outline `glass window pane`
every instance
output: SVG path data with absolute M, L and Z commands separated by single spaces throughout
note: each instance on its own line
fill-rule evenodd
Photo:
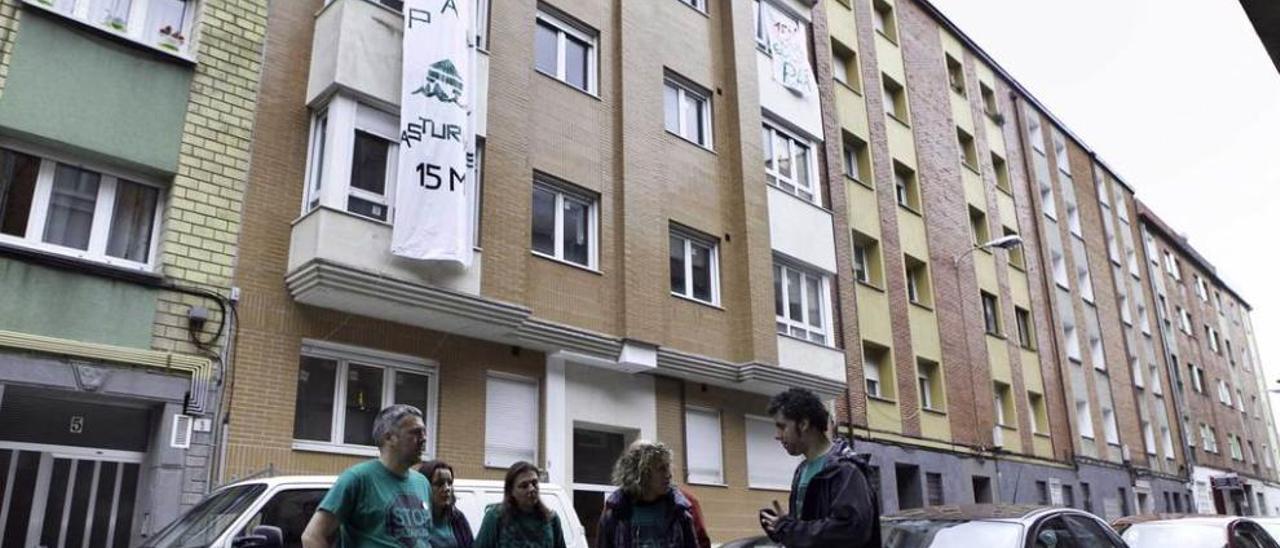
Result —
M 429 386 L 430 376 L 403 372 L 394 372 L 394 404 L 407 404 L 415 407 L 426 415 L 429 405 Z
M 151 0 L 148 7 L 147 24 L 145 36 L 162 48 L 178 51 L 185 49 L 188 31 L 185 26 L 187 19 L 187 11 L 194 8 L 194 1 L 184 0 Z
M 799 322 L 803 321 L 802 290 L 801 276 L 799 272 L 790 269 L 786 270 L 788 304 L 788 316 L 791 320 Z
M 555 255 L 555 226 L 556 212 L 555 208 L 556 194 L 548 190 L 534 186 L 533 192 L 532 215 L 532 248 L 536 251 L 549 255 Z
M 351 180 L 351 187 L 379 195 L 384 195 L 389 142 L 381 138 L 365 132 L 356 130 Z
M 775 314 L 780 317 L 783 316 L 784 308 L 783 302 L 782 279 L 782 271 L 780 267 L 774 264 L 773 269 L 773 277 L 775 300 Z
M 319 118 L 315 126 L 314 146 L 311 152 L 312 164 L 312 190 L 309 198 L 308 209 L 316 207 L 320 200 L 320 190 L 323 182 L 324 160 L 324 155 L 327 137 L 327 115 Z
M 565 196 L 564 203 L 564 224 L 563 239 L 564 259 L 585 266 L 589 266 L 589 206 L 586 202 L 571 198 Z
M 697 299 L 710 302 L 712 297 L 711 248 L 693 243 L 691 250 L 693 297 Z
M 774 168 L 774 150 L 772 137 L 770 129 L 766 127 L 762 129 L 763 154 L 766 171 L 772 171 Z
M 665 126 L 666 130 L 680 135 L 679 110 L 678 97 L 679 93 L 677 89 L 669 84 L 664 85 L 664 104 Z
M 90 22 L 107 27 L 116 31 L 123 32 L 127 29 L 131 0 L 93 0 L 90 5 L 88 16 Z
M 588 61 L 587 57 L 588 47 L 586 43 L 566 35 L 565 44 L 565 74 L 566 82 L 583 90 L 588 90 Z
M 701 111 L 703 101 L 689 93 L 685 93 L 684 116 L 686 131 L 685 135 L 692 140 L 700 144 L 704 144 L 703 133 L 703 123 Z
M 792 166 L 792 156 L 790 150 L 790 141 L 785 137 L 780 134 L 775 134 L 775 145 L 777 166 L 777 170 L 780 175 L 785 178 L 793 178 Z
M 297 384 L 297 391 L 295 403 L 294 438 L 302 440 L 330 441 L 332 420 L 334 408 L 333 401 L 337 367 L 337 363 L 332 360 L 303 356 L 300 362 Z
M 115 206 L 107 246 L 107 255 L 142 263 L 148 262 L 152 232 L 159 192 L 156 188 L 123 180 L 118 180 Z
M 354 196 L 348 196 L 347 207 L 349 212 L 383 221 L 387 220 L 387 215 L 388 209 L 386 205 Z
M 0 233 L 21 237 L 25 236 L 26 229 L 29 218 L 40 163 L 40 159 L 33 156 L 6 150 L 0 150 Z
M 807 294 L 807 303 L 808 321 L 810 325 L 818 329 L 823 329 L 822 302 L 820 292 L 821 287 L 820 280 L 811 276 L 805 276 L 805 287 Z
M 804 189 L 811 188 L 809 176 L 809 166 L 808 147 L 800 145 L 797 143 L 795 147 L 795 162 L 796 174 L 795 176 L 797 187 Z
M 56 169 L 49 209 L 43 237 L 45 242 L 83 250 L 87 250 L 100 181 L 100 174 L 65 165 L 59 164 Z
M 686 294 L 685 265 L 684 267 L 685 245 L 685 240 L 675 236 L 669 237 L 670 249 L 670 258 L 669 256 L 670 269 L 671 291 L 678 294 Z
M 535 36 L 535 65 L 538 70 L 553 76 L 557 76 L 558 38 L 559 33 L 557 29 L 543 22 L 538 22 Z
M 343 443 L 362 445 L 376 445 L 372 436 L 372 429 L 377 413 L 382 409 L 383 379 L 384 372 L 382 368 L 352 364 L 348 367 L 345 403 L 346 408 Z

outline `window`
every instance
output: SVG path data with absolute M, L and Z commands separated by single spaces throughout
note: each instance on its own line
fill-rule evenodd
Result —
M 808 141 L 767 124 L 762 129 L 766 177 L 767 183 L 809 202 L 820 202 L 820 195 L 813 177 L 816 172 L 815 159 L 811 153 L 812 148 Z
M 1229 406 L 1231 405 L 1231 392 L 1225 381 L 1218 379 L 1217 384 L 1220 403 Z
M 1094 303 L 1095 297 L 1093 287 L 1086 264 L 1082 262 L 1077 265 L 1077 284 L 1080 290 L 1081 298 L 1087 302 Z M 1083 261 L 1082 258 L 1077 260 Z
M 861 89 L 859 73 L 859 65 L 856 52 L 833 38 L 832 45 L 832 71 L 834 80 L 856 91 Z
M 972 244 L 977 247 L 991 240 L 985 213 L 981 210 L 971 205 L 969 207 L 969 216 L 972 240 Z M 990 251 L 985 248 L 984 251 Z
M 239 538 L 251 534 L 254 528 L 265 525 L 280 527 L 285 548 L 302 548 L 301 537 L 312 515 L 327 493 L 329 489 L 286 488 L 276 491 L 269 501 L 258 510 L 244 527 L 235 537 Z M 250 503 L 250 499 L 246 499 L 246 505 Z M 183 536 L 182 532 L 174 536 Z M 212 534 L 207 529 L 205 534 Z M 187 540 L 193 540 L 190 536 Z
M 949 54 L 944 54 L 949 86 L 955 92 L 964 95 L 965 91 L 964 75 L 963 66 L 960 61 L 956 59 Z
M 596 268 L 596 257 L 597 207 L 598 199 L 584 191 L 572 189 L 566 184 L 551 180 L 548 176 L 536 174 L 532 194 L 532 248 L 535 253 L 591 269 Z
M 83 162 L 65 163 L 57 159 L 44 158 L 0 147 L 0 241 L 53 254 L 72 257 L 134 270 L 150 271 L 156 257 L 163 209 L 163 188 L 134 178 L 84 167 Z
M 1016 418 L 1013 408 L 1009 385 L 1001 382 L 993 382 L 994 398 L 994 408 L 997 425 L 1012 428 L 1016 425 Z
M 1043 395 L 1035 392 L 1028 392 L 1028 401 L 1032 419 L 1031 424 L 1033 434 L 1049 435 L 1049 428 L 1046 403 Z
M 680 227 L 672 226 L 670 237 L 670 266 L 671 290 L 673 294 L 715 305 L 719 302 L 718 241 L 713 238 L 696 234 Z
M 895 195 L 897 203 L 901 206 L 916 212 L 921 211 L 921 205 L 919 188 L 916 177 L 915 172 L 904 165 L 895 161 L 894 163 Z
M 1069 359 L 1077 363 L 1082 363 L 1081 349 L 1079 335 L 1077 327 L 1073 324 L 1063 324 L 1064 339 L 1066 339 L 1067 349 L 1067 355 Z
M 892 399 L 894 394 L 894 381 L 890 359 L 890 352 L 888 348 L 863 340 L 863 369 L 867 396 L 885 399 Z M 889 382 L 884 382 L 885 378 Z
M 957 137 L 960 149 L 960 160 L 963 165 L 976 172 L 979 171 L 976 145 L 973 137 L 967 132 L 962 129 L 957 127 Z
M 922 408 L 939 411 L 944 409 L 943 397 L 940 376 L 940 368 L 938 363 L 924 358 L 917 358 L 917 385 L 919 392 L 920 404 Z
M 596 94 L 596 46 L 597 32 L 584 25 L 569 22 L 566 18 L 558 17 L 540 8 L 536 16 L 535 49 L 535 66 L 538 71 L 557 79 L 573 87 L 592 94 Z
M 540 394 L 538 382 L 532 379 L 490 372 L 486 379 L 485 418 L 485 458 L 484 463 L 486 467 L 505 468 L 518 461 L 537 462 L 537 455 L 539 435 L 539 402 Z
M 997 120 L 998 125 L 1002 123 L 1003 119 L 1000 115 L 997 98 L 994 91 L 984 83 L 980 81 L 980 92 L 985 114 L 995 120 Z
M 697 10 L 705 12 L 706 11 L 705 0 L 678 0 L 678 1 L 691 7 Z
M 1188 311 L 1177 305 L 1176 309 L 1180 322 L 1180 329 L 1187 335 L 1192 335 L 1191 317 Z
M 1161 434 L 1161 438 L 1164 455 L 1166 458 L 1171 460 L 1175 458 L 1173 451 L 1173 443 L 1170 428 L 1166 425 L 1162 425 L 1160 428 Z
M 1188 366 L 1191 379 L 1194 390 L 1199 393 L 1204 394 L 1205 392 L 1203 380 L 1203 369 L 1189 363 Z
M 804 28 L 799 20 L 787 10 L 778 7 L 768 0 L 754 0 L 753 5 L 753 13 L 755 25 L 755 33 L 758 48 L 768 55 L 771 55 L 768 32 L 768 25 L 781 21 L 788 26 Z
M 132 41 L 138 42 L 174 53 L 184 54 L 190 51 L 191 36 L 198 4 L 195 0 L 135 0 L 131 1 L 111 0 L 38 0 L 32 3 L 45 9 L 54 11 L 110 33 L 125 37 Z
M 853 232 L 853 246 L 854 276 L 857 281 L 880 288 L 884 286 L 883 269 L 880 258 L 880 251 L 878 242 L 870 237 L 857 232 Z
M 711 135 L 711 115 L 710 92 L 673 75 L 668 75 L 664 82 L 664 99 L 665 127 L 667 131 L 708 149 L 712 146 Z
M 1078 429 L 1082 438 L 1093 440 L 1095 435 L 1094 430 L 1089 402 L 1086 400 L 1076 400 L 1076 415 Z
M 1228 440 L 1232 460 L 1243 460 L 1243 456 L 1239 440 L 1234 434 L 1228 433 Z
M 904 263 L 906 268 L 907 294 L 909 302 L 927 307 L 932 306 L 931 284 L 928 271 L 927 264 L 909 255 L 904 255 Z
M 1204 451 L 1215 453 L 1219 452 L 1218 451 L 1216 440 L 1216 432 L 1214 428 L 1204 423 L 1201 423 L 1201 435 L 1203 443 L 1202 447 Z
M 927 501 L 929 506 L 937 506 L 945 504 L 943 484 L 941 473 L 926 473 L 926 487 Z
M 1107 443 L 1114 445 L 1118 445 L 1120 443 L 1116 418 L 1114 410 L 1105 406 L 1102 410 L 1102 419 Z
M 1022 348 L 1029 350 L 1035 350 L 1035 338 L 1033 325 L 1030 313 L 1028 310 L 1019 307 L 1015 307 L 1015 314 L 1017 325 L 1019 338 L 1019 342 Z
M 388 182 L 395 179 L 396 164 L 393 160 L 392 153 L 395 146 L 394 141 L 357 129 L 355 133 L 347 211 L 382 221 L 387 221 L 390 207 L 388 187 Z
M 1058 170 L 1070 176 L 1070 171 L 1069 156 L 1067 147 L 1064 139 L 1055 129 L 1051 133 L 1055 154 L 1055 160 Z
M 1155 456 L 1157 453 L 1154 431 L 1149 421 L 1144 420 L 1140 421 L 1144 442 L 1144 447 L 1147 454 Z
M 992 151 L 991 156 L 992 167 L 995 177 L 997 188 L 1009 194 L 1013 193 L 1009 177 L 1007 162 L 1000 156 Z
M 883 100 L 884 112 L 889 116 L 904 124 L 908 124 L 908 112 L 906 94 L 903 86 L 891 78 L 887 75 L 882 74 L 884 96 Z
M 873 0 L 872 4 L 873 12 L 873 25 L 875 30 L 892 42 L 897 43 L 897 31 L 892 6 L 882 0 Z
M 751 416 L 749 414 L 746 418 L 746 433 L 748 484 L 750 488 L 789 490 L 792 479 L 792 473 L 800 459 L 789 455 L 775 439 L 775 425 L 771 418 Z
M 1000 319 L 1000 311 L 997 296 L 983 291 L 981 295 L 984 316 L 985 328 L 987 333 L 992 335 L 1001 336 Z
M 1205 324 L 1205 328 L 1210 350 L 1217 354 L 1221 355 L 1221 352 L 1218 335 L 1216 330 L 1211 328 Z
M 844 136 L 843 155 L 845 175 L 868 186 L 872 186 L 871 160 L 867 143 L 861 139 L 846 132 Z
M 778 333 L 788 335 L 824 345 L 828 344 L 827 330 L 828 304 L 826 275 L 798 267 L 789 263 L 775 262 L 773 267 L 775 298 L 776 326 Z
M 1205 283 L 1202 277 L 1198 274 L 1194 274 L 1195 288 L 1197 296 L 1201 298 L 1203 302 L 1208 302 L 1208 296 Z
M 1056 240 L 1051 240 L 1051 264 L 1056 284 L 1064 289 L 1069 289 L 1069 276 L 1068 278 L 1065 256 L 1062 250 L 1054 247 Z
M 372 436 L 372 426 L 377 413 L 390 404 L 407 404 L 415 406 L 424 413 L 424 423 L 434 425 L 437 380 L 435 364 L 418 358 L 324 342 L 304 340 L 298 373 L 293 434 L 295 449 L 315 450 L 377 456 L 376 443 Z M 428 436 L 428 455 L 433 454 L 435 436 Z
M 722 453 L 721 418 L 717 411 L 692 407 L 687 407 L 685 414 L 686 423 L 685 427 L 687 468 L 687 482 L 692 483 L 714 484 L 719 485 L 724 483 Z
M 1006 250 L 1009 264 L 1014 267 L 1020 270 L 1025 270 L 1026 266 L 1025 253 L 1022 245 L 1017 245 Z M 1008 227 L 1003 227 L 1003 237 L 1019 236 L 1016 231 Z

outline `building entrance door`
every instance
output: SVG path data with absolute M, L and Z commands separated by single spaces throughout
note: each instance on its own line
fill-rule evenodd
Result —
M 126 548 L 130 542 L 142 453 L 6 442 L 0 440 L 0 545 L 59 548 Z

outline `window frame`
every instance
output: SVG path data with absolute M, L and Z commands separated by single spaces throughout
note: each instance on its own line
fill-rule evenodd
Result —
M 150 11 L 156 0 L 131 0 L 125 28 L 119 28 L 103 23 L 94 22 L 89 19 L 89 12 L 94 0 L 71 0 L 72 6 L 69 11 L 60 10 L 54 5 L 47 5 L 35 0 L 22 0 L 21 4 L 41 10 L 122 39 L 145 47 L 149 49 L 190 61 L 194 61 L 200 27 L 197 23 L 198 16 L 203 10 L 203 3 L 198 0 L 184 0 L 191 4 L 183 14 L 182 28 L 176 34 L 182 35 L 180 44 L 175 45 L 173 35 L 160 33 L 156 36 L 148 36 L 146 28 L 150 25 Z M 168 40 L 163 39 L 158 35 L 169 36 Z
M 379 447 L 340 442 L 345 436 L 345 399 L 349 368 L 352 362 L 362 366 L 383 369 L 383 402 L 387 404 L 395 400 L 395 375 L 386 372 L 401 372 L 428 377 L 427 409 L 422 409 L 424 423 L 429 433 L 438 431 L 437 425 L 439 402 L 439 361 L 315 339 L 303 339 L 298 356 L 298 372 L 303 356 L 336 361 L 330 432 L 330 441 L 303 440 L 293 437 L 295 433 L 290 431 L 292 450 L 299 451 L 378 457 Z M 424 457 L 435 457 L 438 436 L 428 435 Z
M 0 149 L 36 158 L 39 162 L 25 229 L 22 236 L 0 233 L 0 244 L 37 251 L 45 254 L 71 258 L 82 262 L 105 265 L 116 269 L 147 273 L 157 273 L 162 266 L 160 259 L 161 242 L 164 238 L 165 218 L 169 200 L 169 187 L 139 173 L 84 161 L 69 155 L 5 139 L 0 139 Z M 44 241 L 58 165 L 96 174 L 99 178 L 86 250 Z M 107 254 L 119 185 L 121 180 L 156 190 L 156 201 L 150 231 L 146 262 L 139 262 Z
M 980 295 L 984 316 L 984 326 L 986 334 L 998 337 L 1003 337 L 1002 326 L 1000 315 L 1001 311 L 998 296 L 986 291 L 980 291 Z
M 940 377 L 942 370 L 941 364 L 935 361 L 917 356 L 916 366 L 917 389 L 919 393 L 920 405 L 922 409 L 939 413 L 946 413 L 945 390 L 941 390 Z
M 842 141 L 842 158 L 845 176 L 865 186 L 871 187 L 873 179 L 869 143 L 845 131 Z
M 914 213 L 922 214 L 922 197 L 920 193 L 919 181 L 915 170 L 895 160 L 893 173 L 895 194 L 894 198 L 897 205 Z
M 905 86 L 890 76 L 881 72 L 883 112 L 889 117 L 905 125 L 910 127 L 910 111 L 906 95 Z
M 708 13 L 707 12 L 706 0 L 677 0 L 678 2 L 704 14 Z
M 720 306 L 721 299 L 720 286 L 719 246 L 719 240 L 673 223 L 669 229 L 669 239 L 680 239 L 683 244 L 683 273 L 685 284 L 685 293 L 678 292 L 673 288 L 670 293 L 674 296 L 713 306 Z M 694 244 L 709 248 L 709 282 L 710 300 L 705 300 L 694 296 L 692 280 L 693 276 L 692 253 Z
M 532 214 L 530 222 L 530 250 L 534 255 L 568 265 L 598 272 L 599 254 L 599 196 L 589 191 L 572 186 L 568 183 L 541 172 L 535 172 L 531 186 L 530 201 L 532 210 L 532 191 L 540 188 L 555 195 L 553 245 L 553 255 L 533 248 L 532 235 Z M 587 264 L 578 263 L 565 258 L 564 243 L 564 204 L 567 198 L 588 205 L 587 233 L 588 245 L 588 259 Z
M 873 30 L 895 45 L 898 43 L 898 32 L 895 15 L 895 10 L 893 6 L 881 0 L 872 0 L 872 8 Z
M 557 13 L 539 2 L 535 17 L 535 32 L 537 24 L 544 23 L 556 30 L 556 74 L 549 73 L 539 68 L 536 61 L 537 53 L 536 37 L 533 49 L 535 60 L 533 68 L 537 72 L 552 78 L 572 88 L 593 96 L 598 96 L 599 63 L 598 58 L 598 43 L 599 31 L 570 18 L 567 14 Z M 580 88 L 568 80 L 566 58 L 566 41 L 570 37 L 586 45 L 585 67 L 586 75 L 586 88 Z
M 685 450 L 685 483 L 692 485 L 699 485 L 722 486 L 727 485 L 725 475 L 724 442 L 724 416 L 720 410 L 707 407 L 686 405 L 684 409 Z M 697 440 L 705 443 L 693 444 L 689 436 L 691 432 L 688 427 L 689 418 L 690 414 L 702 414 L 714 417 L 719 440 L 718 450 L 715 455 L 717 459 L 719 478 L 694 479 L 689 462 L 693 452 L 686 449 L 689 447 L 697 446 L 706 449 L 708 444 L 703 440 Z
M 830 290 L 831 284 L 830 275 L 820 270 L 807 267 L 775 256 L 774 260 L 775 278 L 780 295 L 775 294 L 775 302 L 782 303 L 783 315 L 775 315 L 775 333 L 786 336 L 826 347 L 834 347 Z M 801 320 L 795 320 L 789 317 L 790 304 L 789 300 L 789 270 L 800 274 L 801 286 L 800 294 Z M 806 279 L 815 278 L 818 284 L 818 294 L 820 301 L 818 308 L 822 325 L 819 329 L 810 324 L 808 295 Z M 792 334 L 793 328 L 804 331 L 804 336 Z M 815 334 L 822 337 L 821 342 L 812 338 Z M 785 332 L 778 330 L 778 326 L 786 326 Z
M 766 184 L 805 202 L 820 206 L 823 202 L 821 179 L 817 171 L 818 167 L 816 153 L 817 147 L 815 142 L 766 118 L 762 125 L 762 142 L 764 134 L 769 134 L 769 151 L 773 153 L 765 167 Z M 796 170 L 796 151 L 798 145 L 807 149 L 805 166 L 807 178 L 805 190 L 812 196 L 807 198 L 800 194 L 802 188 L 796 183 L 800 180 L 794 174 Z M 778 167 L 777 142 L 778 137 L 786 140 L 792 175 L 784 177 Z M 782 185 L 790 185 L 794 190 L 789 190 Z M 771 176 L 774 182 L 768 181 Z
M 713 115 L 712 96 L 709 90 L 701 87 L 674 73 L 668 71 L 664 77 L 664 109 L 666 108 L 665 101 L 666 88 L 671 88 L 675 90 L 677 99 L 676 118 L 679 131 L 675 132 L 666 127 L 664 114 L 664 128 L 666 132 L 708 150 L 713 150 Z M 686 134 L 690 132 L 689 126 L 690 122 L 686 117 L 685 103 L 688 96 L 701 101 L 701 105 L 698 111 L 698 115 L 703 129 L 703 142 Z
M 1019 344 L 1021 348 L 1032 351 L 1036 350 L 1034 321 L 1031 315 L 1030 310 L 1019 307 L 1015 305 L 1015 321 L 1017 325 L 1019 337 Z
M 533 450 L 533 457 L 529 462 L 538 462 L 541 457 L 541 449 L 539 441 L 541 434 L 541 426 L 536 414 L 541 413 L 540 404 L 542 391 L 539 379 L 531 377 L 492 370 L 486 370 L 485 375 L 485 413 L 486 421 L 485 426 L 483 464 L 484 468 L 498 468 L 505 469 L 515 462 L 496 462 L 491 459 L 488 441 L 488 426 L 487 419 L 490 415 L 489 402 L 489 391 L 491 387 L 490 382 L 494 381 L 523 384 L 533 388 L 534 396 L 535 416 L 533 422 L 534 437 Z

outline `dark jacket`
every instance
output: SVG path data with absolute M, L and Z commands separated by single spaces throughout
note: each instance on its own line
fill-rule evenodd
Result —
M 455 507 L 449 509 L 449 514 L 446 518 L 449 523 L 458 548 L 471 548 L 474 541 L 469 523 L 464 514 Z
M 634 540 L 631 518 L 634 505 L 634 501 L 619 489 L 612 492 L 606 501 L 604 510 L 600 519 L 595 548 L 631 548 Z M 690 502 L 678 489 L 672 487 L 659 503 L 668 505 L 668 521 L 666 525 L 667 548 L 699 548 L 694 526 L 694 521 Z
M 804 462 L 798 466 L 793 477 L 788 514 L 781 519 L 770 538 L 789 548 L 839 547 L 844 548 L 881 547 L 878 495 L 868 480 L 866 457 L 855 454 L 845 441 L 837 439 L 827 454 L 825 465 L 811 480 L 806 490 L 802 515 L 796 516 L 798 486 Z

